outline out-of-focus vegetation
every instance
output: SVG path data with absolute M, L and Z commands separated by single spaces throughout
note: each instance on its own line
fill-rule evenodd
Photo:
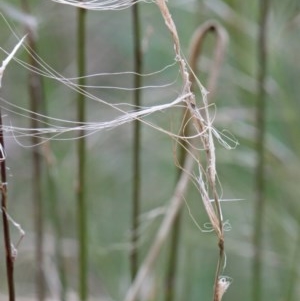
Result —
M 259 1 L 183 0 L 169 0 L 168 4 L 179 33 L 183 54 L 188 57 L 190 39 L 196 28 L 207 20 L 214 19 L 225 27 L 230 38 L 214 97 L 215 127 L 230 137 L 235 137 L 240 144 L 230 152 L 216 143 L 217 167 L 223 199 L 240 199 L 223 203 L 224 220 L 228 220 L 232 228 L 225 236 L 227 265 L 224 273 L 234 280 L 222 300 L 252 300 L 253 270 L 253 246 L 256 154 L 255 149 L 255 108 L 257 93 L 258 54 L 257 49 Z M 300 194 L 299 130 L 300 94 L 299 76 L 300 72 L 300 2 L 296 0 L 273 0 L 270 5 L 267 27 L 267 68 L 266 161 L 266 206 L 263 219 L 262 274 L 262 300 L 300 300 L 299 280 L 300 230 L 299 223 L 300 211 L 298 199 Z M 132 122 L 109 130 L 88 132 L 87 141 L 86 175 L 88 236 L 88 270 L 89 296 L 98 300 L 122 300 L 130 284 L 130 269 L 129 265 L 132 185 Z M 40 151 L 51 155 L 51 168 L 44 163 L 42 179 L 44 234 L 44 271 L 48 297 L 59 301 L 60 275 L 56 257 L 57 235 L 55 225 L 60 224 L 63 266 L 66 277 L 65 287 L 68 295 L 77 293 L 78 262 L 75 188 L 77 132 L 69 132 L 42 143 Z M 34 29 L 39 55 L 47 65 L 66 78 L 77 77 L 76 56 L 76 8 L 49 1 L 30 1 L 31 15 L 22 14 L 21 1 L 1 1 L 0 47 L 9 52 L 18 43 L 12 29 L 21 37 L 24 33 L 24 21 L 30 21 Z M 7 131 L 5 136 L 8 176 L 9 215 L 25 229 L 26 235 L 18 249 L 18 256 L 15 262 L 16 295 L 35 298 L 35 242 L 32 173 L 32 153 L 35 149 L 24 131 L 12 133 Z M 122 87 L 132 88 L 133 74 L 113 74 L 133 70 L 134 63 L 131 9 L 117 11 L 87 11 L 86 74 L 113 73 L 108 75 L 88 78 L 86 83 L 91 86 Z M 142 124 L 141 153 L 141 201 L 139 256 L 141 262 L 149 248 L 162 219 L 162 213 L 172 194 L 177 178 L 175 162 L 176 141 L 148 125 Z M 175 300 L 211 300 L 218 251 L 216 237 L 211 233 L 201 232 L 192 219 L 188 210 L 201 227 L 208 221 L 197 189 L 191 184 L 184 208 L 180 234 Z M 168 65 L 172 66 L 154 75 L 142 77 L 143 86 L 164 86 L 159 88 L 146 88 L 142 90 L 142 106 L 148 107 L 173 101 L 182 91 L 174 56 L 172 40 L 155 3 L 139 3 L 143 54 L 143 74 L 148 74 L 162 69 Z M 30 108 L 27 81 L 27 70 L 16 62 L 11 62 L 3 76 L 0 105 L 5 124 L 27 128 L 31 126 L 30 115 L 10 105 Z M 54 79 L 42 78 L 47 116 L 72 121 L 76 120 L 76 92 Z M 163 300 L 165 272 L 169 254 L 166 241 L 165 247 L 143 289 L 150 296 L 148 300 Z M 178 134 L 181 117 L 180 109 L 175 108 L 147 116 L 144 120 Z M 89 92 L 112 104 L 133 104 L 133 91 L 114 88 L 88 88 Z M 99 102 L 86 99 L 87 121 L 92 122 L 110 121 L 119 115 L 117 111 Z M 199 65 L 197 75 L 205 87 L 215 44 L 213 38 L 207 38 Z M 5 279 L 4 250 L 1 242 L 0 279 Z M 0 299 L 6 300 L 6 281 L 0 281 Z M 11 235 L 14 243 L 18 240 L 20 232 L 11 224 Z M 27 62 L 28 55 L 20 50 L 16 57 Z M 51 186 L 46 172 L 51 172 Z M 56 205 L 56 215 L 53 211 L 53 199 Z M 7 56 L 1 51 L 0 61 Z M 58 120 L 50 122 L 60 125 Z M 11 27 L 4 20 L 3 15 Z

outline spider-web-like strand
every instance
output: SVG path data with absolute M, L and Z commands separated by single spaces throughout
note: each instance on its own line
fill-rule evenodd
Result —
M 93 0 L 82 2 L 83 1 L 73 0 L 53 0 L 51 1 L 56 2 L 62 4 L 69 5 L 82 8 L 89 10 L 100 10 L 104 11 L 111 10 L 121 10 L 126 9 L 139 2 L 143 2 L 148 3 L 154 2 L 155 1 L 147 0 L 138 0 L 134 1 L 130 0 L 108 0 L 104 1 L 100 0 Z
M 47 135 L 52 135 L 52 140 L 55 136 L 70 132 L 79 131 L 83 129 L 87 132 L 98 132 L 104 130 L 108 130 L 123 125 L 132 121 L 138 119 L 142 121 L 141 119 L 147 116 L 156 112 L 165 110 L 169 108 L 174 107 L 184 101 L 188 95 L 182 95 L 173 101 L 165 104 L 153 106 L 139 111 L 125 112 L 120 116 L 110 121 L 98 122 L 85 122 L 84 124 L 65 120 L 47 117 L 48 120 L 63 122 L 68 123 L 72 123 L 74 126 L 57 126 L 53 123 L 46 122 L 47 127 L 34 128 L 18 127 L 11 125 L 3 125 L 3 132 L 10 133 L 16 138 L 23 136 L 35 136 L 40 138 L 44 138 L 48 140 Z M 25 111 L 30 111 L 19 107 L 17 108 L 21 109 Z M 35 114 L 41 117 L 45 117 L 39 114 Z

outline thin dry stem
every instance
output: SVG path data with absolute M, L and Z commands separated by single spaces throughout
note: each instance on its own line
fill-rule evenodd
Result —
M 192 156 L 189 156 L 186 161 L 185 165 L 175 189 L 173 196 L 170 201 L 168 209 L 149 252 L 140 268 L 136 277 L 133 283 L 127 292 L 126 296 L 124 301 L 133 301 L 137 299 L 139 291 L 144 281 L 151 271 L 165 241 L 169 234 L 175 219 L 183 203 L 183 196 L 185 193 L 189 182 L 191 170 L 192 170 L 194 160 Z
M 44 239 L 44 225 L 42 193 L 41 187 L 42 185 L 41 181 L 42 171 L 42 160 L 38 144 L 33 150 L 32 155 L 32 193 L 34 208 L 34 226 L 36 235 L 35 242 L 36 271 L 35 278 L 36 291 L 38 300 L 43 301 L 45 298 L 46 290 L 44 270 L 44 255 L 43 251 Z M 28 76 L 28 90 L 30 98 L 30 110 L 33 112 L 39 112 L 44 99 L 43 98 L 42 78 L 39 74 L 29 71 Z M 30 48 L 36 52 L 37 50 L 36 42 L 33 30 L 26 24 L 25 29 L 27 33 L 27 37 Z M 39 127 L 39 121 L 34 118 L 34 113 L 31 113 L 31 128 L 35 129 Z M 25 13 L 29 13 L 29 8 L 28 1 L 22 0 L 22 8 Z M 28 59 L 29 63 L 33 66 L 38 67 L 36 62 L 33 56 L 29 54 Z M 37 136 L 31 136 L 31 143 L 35 146 L 38 142 Z
M 213 228 L 217 234 L 219 250 L 219 257 L 215 280 L 214 291 L 214 301 L 220 301 L 221 299 L 218 289 L 219 289 L 218 281 L 222 270 L 222 266 L 224 259 L 224 237 L 223 220 L 220 202 L 216 186 L 216 162 L 212 123 L 209 113 L 207 95 L 208 93 L 199 80 L 195 77 L 196 82 L 201 92 L 204 105 L 204 117 L 201 115 L 200 110 L 197 109 L 194 95 L 191 92 L 191 86 L 190 75 L 186 66 L 186 63 L 181 54 L 180 43 L 176 27 L 166 4 L 166 0 L 157 0 L 156 2 L 159 8 L 167 26 L 173 38 L 175 54 L 180 67 L 181 75 L 183 82 L 183 94 L 191 93 L 185 100 L 191 116 L 194 125 L 200 136 L 203 146 L 206 152 L 207 170 L 207 184 L 202 178 L 200 161 L 198 162 L 199 166 L 199 179 L 198 177 L 199 188 L 205 208 Z M 209 196 L 209 191 L 213 194 L 215 208 L 212 206 Z M 209 184 L 209 190 L 205 186 Z
M 209 94 L 197 78 L 196 77 L 196 82 L 201 91 L 203 102 L 204 104 L 205 120 L 202 116 L 196 106 L 194 94 L 191 91 L 191 85 L 190 76 L 186 66 L 186 63 L 181 54 L 180 45 L 178 34 L 170 13 L 164 0 L 157 0 L 157 4 L 160 9 L 166 24 L 172 35 L 174 43 L 175 55 L 180 67 L 183 84 L 183 93 L 188 93 L 189 97 L 186 97 L 185 100 L 190 111 L 191 117 L 195 127 L 199 133 L 204 133 L 200 136 L 206 153 L 208 165 L 207 169 L 208 173 L 208 180 L 212 190 L 217 208 L 217 214 L 214 210 L 210 210 L 210 203 L 204 206 L 209 209 L 208 214 L 213 227 L 217 234 L 219 239 L 223 241 L 223 233 L 220 206 L 215 184 L 216 175 L 215 162 L 215 150 L 212 132 L 211 122 L 208 110 L 207 94 Z M 203 189 L 206 190 L 205 183 L 199 188 L 202 190 L 202 194 L 205 195 Z M 207 203 L 207 198 L 202 200 Z M 201 176 L 198 180 L 202 180 Z
M 0 187 L 1 191 L 1 206 L 3 225 L 3 233 L 5 249 L 6 259 L 6 265 L 7 279 L 8 289 L 9 301 L 15 301 L 14 275 L 14 262 L 16 254 L 14 253 L 15 249 L 11 242 L 10 236 L 9 223 L 9 216 L 7 212 L 7 186 L 6 165 L 6 161 L 4 139 L 4 131 L 3 129 L 2 114 L 0 110 L 0 163 L 1 175 L 0 173 L 1 181 Z M 8 64 L 24 41 L 25 37 L 19 41 L 12 51 L 2 63 L 0 70 L 0 89 L 1 87 L 1 82 L 4 71 Z
M 210 91 L 208 99 L 210 104 L 216 91 L 216 86 L 222 63 L 224 58 L 228 37 L 226 30 L 220 24 L 215 21 L 208 21 L 197 28 L 191 40 L 189 56 L 189 64 L 194 73 L 191 77 L 191 88 L 195 90 L 195 85 L 197 70 L 197 63 L 201 57 L 203 45 L 206 36 L 210 33 L 216 36 L 216 44 L 213 58 L 208 80 L 208 90 Z M 180 224 L 180 214 L 178 217 L 173 228 L 168 273 L 166 281 L 166 289 L 165 300 L 169 301 L 173 300 L 173 296 L 175 284 L 175 276 L 178 244 Z M 182 138 L 179 144 L 181 144 L 178 161 L 179 167 L 182 166 L 188 153 L 187 152 L 186 148 L 189 142 L 183 136 L 189 136 L 190 130 L 189 121 L 191 117 L 190 112 L 188 108 L 184 108 L 182 125 L 180 129 L 180 135 Z M 202 189 L 204 196 L 201 198 L 206 198 L 206 202 L 204 202 L 207 212 L 213 213 L 213 207 L 208 203 L 209 198 L 207 194 L 206 189 Z M 215 286 L 217 283 L 218 277 L 215 280 Z
M 190 66 L 194 73 L 197 74 L 197 63 L 201 55 L 204 41 L 206 36 L 210 33 L 214 34 L 216 37 L 216 44 L 214 49 L 214 53 L 212 65 L 210 71 L 207 85 L 209 93 L 208 98 L 210 103 L 216 91 L 216 86 L 220 71 L 223 60 L 224 60 L 225 52 L 228 40 L 228 35 L 226 31 L 222 25 L 215 21 L 210 20 L 199 26 L 193 35 L 190 46 L 189 61 Z M 191 78 L 192 84 L 194 86 L 195 79 L 193 75 Z

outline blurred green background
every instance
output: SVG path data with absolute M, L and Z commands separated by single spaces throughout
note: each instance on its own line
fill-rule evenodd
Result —
M 183 53 L 187 57 L 191 37 L 196 28 L 210 18 L 219 21 L 228 32 L 229 40 L 214 99 L 216 106 L 215 127 L 221 131 L 225 129 L 238 140 L 239 145 L 229 152 L 216 142 L 217 168 L 224 199 L 243 199 L 223 204 L 224 219 L 229 221 L 232 227 L 225 237 L 227 264 L 224 273 L 234 280 L 222 300 L 252 300 L 252 280 L 256 153 L 255 148 L 255 108 L 257 96 L 257 49 L 259 1 L 213 0 L 169 0 L 168 4 L 179 33 Z M 300 98 L 300 2 L 296 0 L 272 0 L 270 4 L 267 29 L 268 67 L 267 73 L 266 156 L 266 206 L 263 217 L 262 278 L 262 300 L 295 301 L 300 299 L 299 280 L 300 231 L 299 224 L 300 166 L 299 162 L 300 142 Z M 93 133 L 87 137 L 87 181 L 89 296 L 98 300 L 122 300 L 130 284 L 129 260 L 132 186 L 132 123 Z M 45 273 L 48 299 L 58 300 L 59 274 L 55 257 L 56 240 L 53 219 L 53 197 L 57 203 L 59 221 L 61 225 L 66 288 L 70 300 L 76 296 L 78 267 L 75 187 L 76 183 L 76 132 L 59 136 L 48 144 L 54 158 L 54 186 L 49 188 L 45 168 L 42 180 L 45 230 L 44 235 Z M 27 234 L 19 247 L 15 270 L 17 300 L 35 300 L 34 213 L 32 198 L 32 154 L 34 150 L 28 137 L 7 132 L 6 149 L 8 171 L 9 213 Z M 146 255 L 162 219 L 162 213 L 153 218 L 148 213 L 166 206 L 173 192 L 177 177 L 177 170 L 174 162 L 175 140 L 143 123 L 141 158 L 142 169 L 141 186 L 142 193 L 140 259 Z M 170 68 L 151 76 L 142 77 L 142 85 L 147 86 L 169 85 L 159 88 L 146 88 L 142 90 L 142 105 L 147 107 L 172 101 L 180 94 L 181 87 L 171 38 L 158 9 L 154 3 L 140 3 L 141 34 L 143 49 L 143 73 L 148 74 L 173 64 Z M 87 74 L 133 71 L 134 64 L 132 24 L 132 12 L 129 8 L 121 11 L 88 11 L 87 16 Z M 195 225 L 184 205 L 179 248 L 175 293 L 175 300 L 211 300 L 218 253 L 217 240 L 213 233 L 202 233 Z M 76 8 L 47 1 L 31 1 L 30 21 L 34 22 L 39 56 L 52 68 L 65 77 L 76 77 Z M 4 74 L 1 92 L 1 108 L 5 124 L 30 128 L 30 115 L 24 111 L 21 116 L 10 111 L 18 111 L 7 103 L 29 109 L 27 78 L 28 71 L 18 63 L 11 62 Z M 56 80 L 43 78 L 48 116 L 72 121 L 76 120 L 76 92 Z M 20 1 L 1 1 L 0 47 L 9 52 L 18 42 L 2 16 L 20 37 L 25 31 Z M 151 297 L 144 300 L 164 300 L 164 276 L 169 253 L 167 240 L 165 246 L 144 289 Z M 151 123 L 177 133 L 181 118 L 179 107 L 145 117 Z M 132 104 L 133 92 L 113 88 L 91 89 L 87 91 L 110 103 Z M 119 115 L 117 111 L 99 102 L 87 99 L 87 121 L 108 121 Z M 133 74 L 92 77 L 87 80 L 88 85 L 132 88 Z M 208 221 L 198 191 L 190 184 L 186 200 L 194 217 L 201 226 Z M 205 45 L 197 75 L 205 87 L 215 39 L 209 38 Z M 6 300 L 4 248 L 1 239 L 0 282 L 1 300 Z M 18 230 L 11 224 L 12 240 L 16 242 L 19 236 Z M 26 51 L 18 51 L 17 57 L 27 62 Z M 7 56 L 1 51 L 0 61 Z

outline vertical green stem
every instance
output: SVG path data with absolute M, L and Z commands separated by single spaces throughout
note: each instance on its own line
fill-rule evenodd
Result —
M 83 129 L 79 131 L 79 136 L 77 152 L 78 164 L 77 187 L 77 199 L 78 221 L 79 256 L 79 296 L 81 301 L 87 300 L 88 289 L 87 268 L 88 263 L 87 236 L 88 236 L 87 229 L 87 219 L 85 193 L 86 184 L 85 179 L 86 157 L 86 142 L 84 136 L 85 133 Z M 86 41 L 85 30 L 86 24 L 85 20 L 86 12 L 83 8 L 78 8 L 77 11 L 78 22 L 77 26 L 77 48 L 78 54 L 77 58 L 78 62 L 78 74 L 79 80 L 78 84 L 82 87 L 86 84 L 84 79 L 86 62 L 85 61 L 85 45 Z M 80 123 L 85 122 L 85 97 L 82 90 L 78 95 L 77 118 Z
M 255 175 L 256 180 L 255 184 L 256 192 L 256 197 L 254 217 L 254 233 L 253 242 L 254 248 L 253 271 L 253 301 L 260 301 L 262 296 L 262 249 L 263 235 L 262 235 L 264 211 L 265 207 L 265 142 L 266 120 L 266 94 L 265 90 L 267 69 L 267 51 L 266 47 L 267 19 L 269 0 L 260 0 L 260 12 L 258 46 L 258 74 L 257 78 L 258 90 L 256 110 L 256 119 L 257 135 L 256 139 L 257 163 Z
M 1 184 L 1 208 L 2 212 L 3 230 L 4 243 L 5 247 L 6 261 L 6 265 L 7 281 L 8 287 L 9 301 L 15 301 L 14 275 L 14 259 L 11 248 L 10 232 L 9 227 L 9 222 L 7 214 L 7 186 L 6 167 L 5 148 L 4 141 L 2 117 L 1 110 L 0 113 L 0 142 L 1 150 L 0 154 Z
M 140 161 L 141 147 L 141 125 L 139 121 L 135 120 L 133 124 L 133 181 L 132 218 L 132 235 L 131 242 L 132 248 L 130 256 L 131 278 L 134 279 L 138 270 L 138 250 L 137 246 L 138 242 L 138 234 L 140 207 L 141 199 L 140 201 L 141 181 Z M 134 104 L 137 110 L 140 106 L 141 98 L 140 91 L 141 83 L 141 79 L 140 75 L 142 68 L 142 57 L 140 35 L 139 4 L 132 5 L 133 38 L 134 42 L 134 69 L 135 73 L 134 78 Z
M 298 264 L 300 252 L 300 229 L 298 229 L 298 237 L 297 239 L 294 253 L 292 257 L 290 272 L 290 276 L 287 280 L 288 286 L 286 301 L 291 301 L 296 299 L 292 298 L 294 297 L 294 290 L 298 283 L 297 279 L 298 277 Z

